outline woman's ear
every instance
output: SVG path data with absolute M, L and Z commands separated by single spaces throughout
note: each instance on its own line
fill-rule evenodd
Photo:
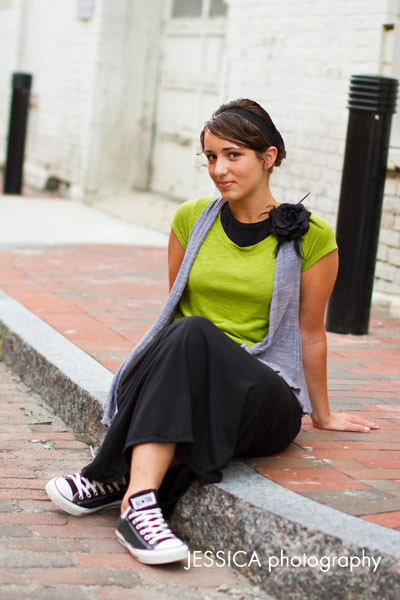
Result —
M 270 146 L 266 151 L 264 154 L 264 168 L 265 170 L 269 170 L 275 163 L 277 157 L 278 151 L 276 147 L 274 146 Z

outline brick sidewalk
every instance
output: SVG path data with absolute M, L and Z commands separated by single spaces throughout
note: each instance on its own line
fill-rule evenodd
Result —
M 283 454 L 248 462 L 251 466 L 267 477 L 292 490 L 335 508 L 400 531 L 400 323 L 382 311 L 373 310 L 369 336 L 345 336 L 329 334 L 329 386 L 332 409 L 361 412 L 379 423 L 382 429 L 365 434 L 320 431 L 312 426 L 309 418 L 304 419 L 302 430 L 295 442 Z M 165 249 L 111 246 L 70 246 L 66 247 L 6 250 L 0 251 L 0 287 L 108 368 L 114 370 L 155 319 L 167 295 L 166 254 Z
M 183 600 L 211 600 L 260 598 L 267 600 L 268 596 L 237 573 L 227 567 L 209 566 L 193 567 L 189 570 L 184 570 L 185 562 L 159 567 L 147 567 L 134 560 L 115 538 L 114 531 L 119 511 L 115 509 L 82 518 L 70 516 L 57 509 L 49 500 L 43 488 L 48 479 L 56 474 L 74 472 L 91 460 L 89 447 L 77 439 L 37 394 L 31 391 L 0 362 L 0 455 L 2 476 L 0 483 L 0 596 L 2 600 L 108 600 L 165 600 L 179 597 Z

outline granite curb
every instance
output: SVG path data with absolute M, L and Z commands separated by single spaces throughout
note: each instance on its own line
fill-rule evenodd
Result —
M 233 561 L 235 553 L 242 573 L 276 597 L 295 600 L 328 598 L 342 600 L 357 598 L 394 600 L 400 596 L 400 533 L 343 513 L 297 494 L 263 477 L 241 462 L 235 460 L 225 470 L 221 484 L 207 484 L 197 480 L 179 502 L 172 517 L 173 526 L 193 547 L 220 553 L 221 560 Z M 100 425 L 101 406 L 107 394 L 112 377 L 112 373 L 7 294 L 0 292 L 0 357 L 34 390 L 39 393 L 78 434 L 86 434 L 98 444 L 104 435 L 104 428 Z
M 14 299 L 0 290 L 0 358 L 16 372 L 28 386 L 40 394 L 57 413 L 63 419 L 78 433 L 87 434 L 98 444 L 104 436 L 105 428 L 100 422 L 102 414 L 101 407 L 106 398 L 113 375 L 110 371 L 95 360 Z

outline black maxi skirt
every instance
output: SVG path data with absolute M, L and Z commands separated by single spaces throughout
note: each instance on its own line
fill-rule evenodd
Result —
M 135 362 L 122 381 L 118 401 L 118 411 L 94 460 L 81 471 L 84 476 L 106 483 L 115 481 L 124 475 L 129 477 L 130 457 L 134 445 L 149 442 L 176 442 L 175 455 L 183 465 L 168 472 L 159 491 L 160 504 L 165 508 L 172 506 L 197 476 L 209 482 L 219 482 L 222 478 L 221 470 L 233 457 L 257 457 L 278 453 L 290 444 L 299 432 L 302 412 L 299 404 L 291 389 L 279 375 L 243 349 L 206 318 L 195 316 L 181 319 L 165 328 Z

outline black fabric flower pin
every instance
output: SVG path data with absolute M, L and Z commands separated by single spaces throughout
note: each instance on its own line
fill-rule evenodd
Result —
M 301 203 L 310 194 L 306 194 L 297 204 L 283 203 L 276 207 L 272 208 L 269 212 L 269 217 L 271 224 L 271 232 L 276 236 L 278 243 L 276 250 L 276 256 L 282 243 L 293 240 L 295 249 L 298 255 L 301 256 L 300 238 L 309 230 L 309 221 L 311 214 Z

